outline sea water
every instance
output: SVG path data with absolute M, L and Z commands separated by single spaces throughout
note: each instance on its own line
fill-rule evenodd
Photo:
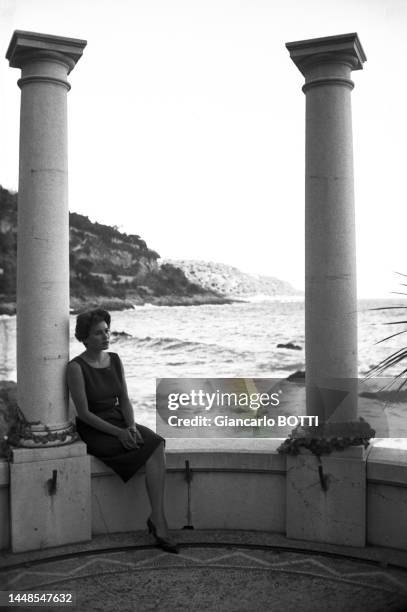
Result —
M 269 300 L 258 298 L 251 301 L 219 305 L 165 307 L 145 306 L 112 313 L 112 334 L 110 350 L 119 353 L 123 362 L 130 396 L 137 420 L 151 427 L 155 428 L 155 382 L 157 378 L 210 378 L 223 377 L 266 378 L 285 377 L 296 371 L 305 369 L 304 338 L 304 301 L 298 298 L 276 298 Z M 396 350 L 407 344 L 407 336 L 400 335 L 384 343 L 376 343 L 393 333 L 407 329 L 406 324 L 392 325 L 393 321 L 407 320 L 407 300 L 359 300 L 358 305 L 359 338 L 358 343 L 359 376 L 363 378 L 371 367 Z M 16 317 L 1 316 L 0 321 L 0 380 L 16 380 Z M 82 352 L 85 347 L 74 339 L 75 316 L 70 317 L 70 358 Z M 277 348 L 277 344 L 285 344 L 291 342 L 300 349 Z M 399 305 L 401 309 L 379 310 L 373 309 Z M 400 364 L 393 372 L 400 371 Z

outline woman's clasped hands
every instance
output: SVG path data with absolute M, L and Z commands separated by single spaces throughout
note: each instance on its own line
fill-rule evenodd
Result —
M 117 437 L 123 446 L 126 450 L 130 450 L 138 448 L 145 443 L 140 433 L 135 426 L 132 426 L 121 430 Z

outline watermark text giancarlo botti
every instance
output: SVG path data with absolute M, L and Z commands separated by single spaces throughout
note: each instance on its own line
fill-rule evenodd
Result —
M 156 417 L 157 433 L 170 437 L 258 437 L 283 438 L 295 427 L 300 426 L 318 425 L 318 417 L 301 414 L 300 410 L 306 410 L 301 402 L 293 402 L 286 390 L 286 383 L 280 379 L 224 378 L 203 379 L 171 378 L 165 378 L 156 380 Z

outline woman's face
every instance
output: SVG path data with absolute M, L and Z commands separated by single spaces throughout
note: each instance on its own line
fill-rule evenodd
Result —
M 109 347 L 110 329 L 105 321 L 101 321 L 93 325 L 90 330 L 89 334 L 84 343 L 87 349 L 95 351 L 105 350 Z

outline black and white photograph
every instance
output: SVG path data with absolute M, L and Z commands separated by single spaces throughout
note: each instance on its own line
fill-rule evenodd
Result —
M 407 0 L 0 0 L 0 607 L 107 612 L 407 612 L 407 257 L 406 112 Z

